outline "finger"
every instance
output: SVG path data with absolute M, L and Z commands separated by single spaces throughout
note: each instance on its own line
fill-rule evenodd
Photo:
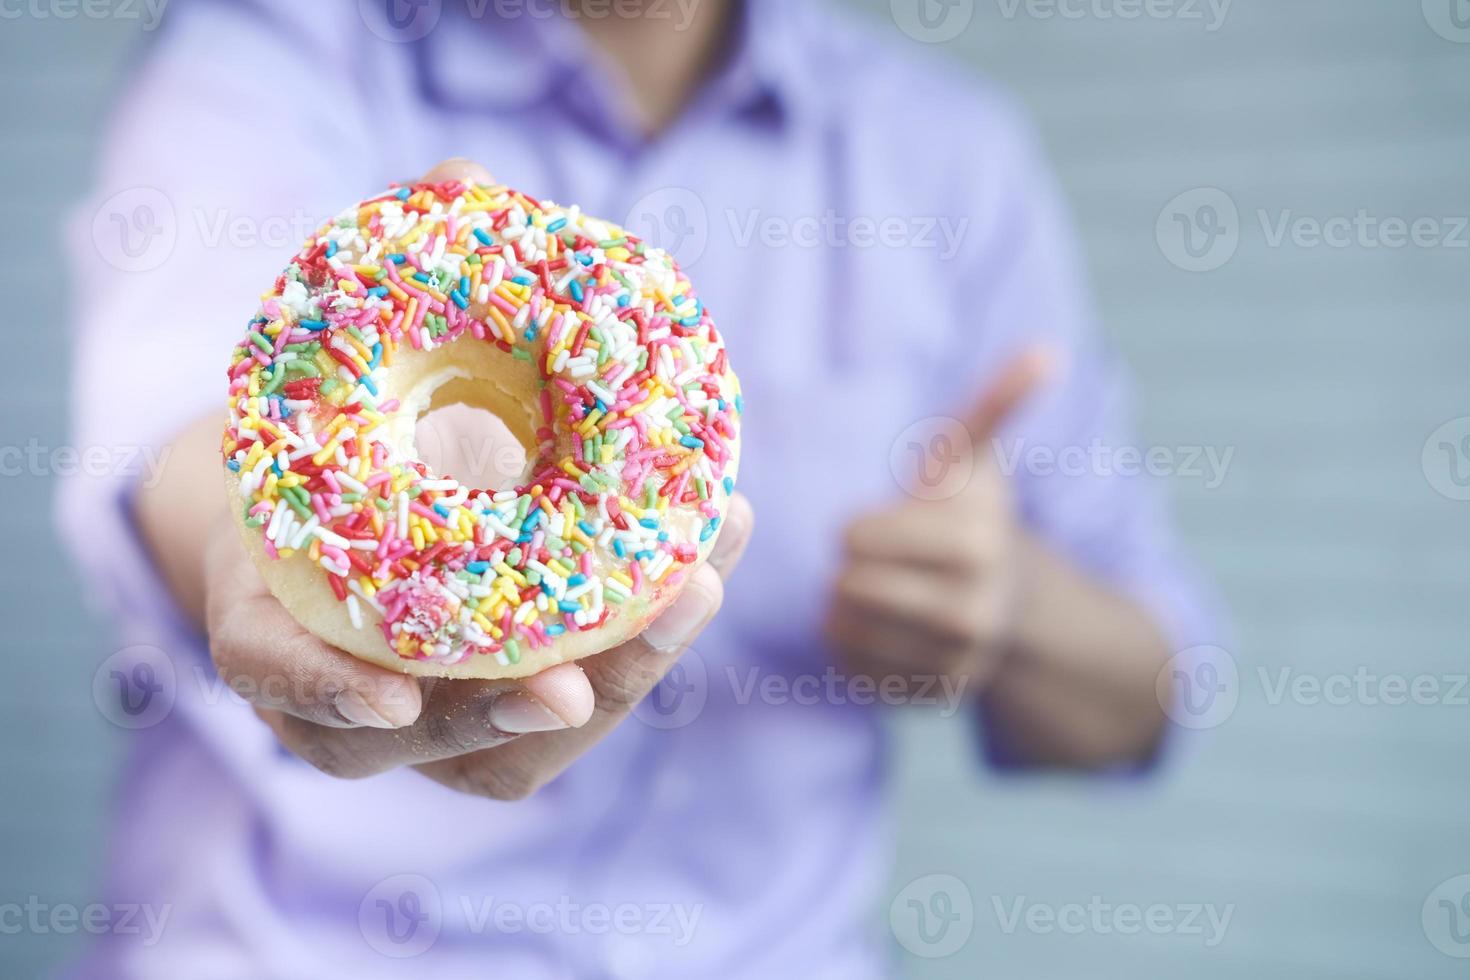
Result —
M 861 515 L 848 526 L 844 541 L 847 556 L 853 560 L 896 563 L 926 568 L 935 572 L 972 574 L 986 567 L 1000 539 L 986 530 L 987 525 L 975 520 L 974 515 L 926 502 L 913 502 Z
M 743 494 L 735 493 L 730 498 L 725 517 L 714 547 L 708 560 L 723 579 L 727 580 L 742 556 L 752 534 L 754 525 L 754 512 L 748 500 Z
M 323 772 L 342 778 L 359 778 L 415 764 L 443 783 L 487 795 L 505 795 L 512 786 L 536 776 L 538 787 L 606 731 L 596 725 L 607 714 L 609 657 L 628 657 L 647 650 L 668 661 L 658 665 L 643 662 L 635 670 L 625 665 L 620 676 L 629 690 L 644 685 L 629 706 L 648 692 L 686 645 L 718 608 L 722 586 L 717 573 L 703 567 L 697 569 L 672 606 L 636 639 L 612 651 L 575 664 L 560 664 L 520 682 L 457 681 L 432 685 L 429 701 L 416 724 L 396 731 L 339 731 L 283 714 L 263 715 L 287 747 Z M 530 755 L 489 753 L 485 750 L 510 749 L 521 737 L 533 733 L 543 739 L 556 735 L 572 736 L 578 748 L 566 752 L 566 762 L 554 767 L 535 764 Z
M 210 652 L 222 679 L 239 695 L 258 707 L 285 712 L 318 725 L 340 728 L 364 727 L 390 729 L 409 725 L 418 717 L 423 705 L 419 686 L 413 679 L 360 660 L 326 644 L 311 634 L 270 594 L 233 531 L 227 531 L 212 545 L 208 613 Z
M 1038 345 L 1026 348 L 1009 362 L 989 385 L 966 419 L 966 426 L 974 443 L 981 443 L 992 437 L 1016 408 L 1039 388 L 1052 374 L 1055 358 L 1050 348 Z
M 549 669 L 524 682 L 459 680 L 425 682 L 429 697 L 418 720 L 411 726 L 395 730 L 362 729 L 350 731 L 321 726 L 281 712 L 261 713 L 285 746 L 322 771 L 341 778 L 362 778 L 405 766 L 435 761 L 504 744 L 526 733 L 566 728 L 590 715 L 591 690 L 577 665 L 563 664 Z
M 491 721 L 498 729 L 523 733 L 581 727 L 591 718 L 595 705 L 595 695 L 584 671 L 578 663 L 566 663 L 555 666 L 523 680 L 525 692 L 507 694 L 496 700 L 491 709 Z M 538 712 L 548 713 L 563 724 L 555 724 L 549 719 L 538 716 Z M 533 727 L 539 719 L 544 727 Z
M 476 162 L 460 156 L 442 161 L 430 169 L 422 178 L 424 183 L 441 183 L 453 181 L 469 182 L 484 185 L 492 185 L 496 183 L 495 179 L 487 168 Z
M 976 640 L 973 607 L 975 598 L 949 578 L 916 569 L 896 569 L 890 564 L 856 562 L 845 568 L 834 583 L 833 615 L 837 618 L 881 619 L 911 634 L 917 642 L 929 644 L 936 640 L 951 643 L 966 643 Z
M 842 611 L 835 607 L 826 625 L 826 636 L 842 655 L 842 662 L 849 671 L 878 678 L 895 675 L 916 676 L 920 673 L 935 675 L 949 672 L 963 663 L 965 646 L 915 629 L 909 623 L 861 610 Z
M 712 566 L 704 565 L 697 567 L 673 604 L 632 641 L 580 662 L 595 694 L 595 708 L 589 721 L 578 729 L 532 735 L 480 752 L 448 759 L 419 767 L 426 775 L 457 790 L 500 799 L 523 799 L 557 775 L 615 728 L 663 677 L 718 610 L 723 600 L 723 582 Z
M 257 712 L 287 749 L 323 773 L 339 778 L 356 779 L 381 774 L 401 767 L 473 752 L 517 738 L 518 734 L 500 731 L 488 722 L 488 703 L 475 710 L 466 705 L 426 707 L 424 718 L 413 726 L 398 730 L 361 729 L 346 731 L 313 724 L 292 715 L 257 708 Z

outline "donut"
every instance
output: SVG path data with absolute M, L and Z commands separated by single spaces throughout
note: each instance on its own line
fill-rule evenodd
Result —
M 673 258 L 614 224 L 502 186 L 455 182 L 398 186 L 347 209 L 311 236 L 263 298 L 234 351 L 228 373 L 229 415 L 221 446 L 230 507 L 252 558 L 271 593 L 310 633 L 356 657 L 406 674 L 511 679 L 606 650 L 636 635 L 668 604 L 715 543 L 736 479 L 743 398 L 714 320 Z M 456 402 L 490 411 L 526 448 L 528 474 L 517 487 L 471 487 L 415 458 L 415 424 L 428 411 Z

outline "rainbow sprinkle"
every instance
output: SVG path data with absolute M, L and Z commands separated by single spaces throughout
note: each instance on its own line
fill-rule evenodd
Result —
M 272 559 L 304 554 L 320 568 L 354 626 L 365 628 L 364 606 L 376 614 L 387 643 L 402 658 L 449 664 L 488 654 L 504 666 L 565 633 L 599 628 L 614 611 L 662 584 L 675 584 L 716 534 L 733 483 L 742 400 L 715 323 L 671 257 L 613 225 L 506 188 L 454 183 L 397 187 L 345 211 L 307 242 L 251 319 L 229 369 L 230 420 L 223 441 L 225 464 L 238 480 L 246 525 L 258 530 Z M 475 489 L 433 472 L 397 449 L 389 433 L 397 402 L 390 393 L 395 352 L 433 350 L 455 342 L 491 344 L 512 358 L 534 364 L 540 382 L 536 457 L 528 484 L 510 490 Z

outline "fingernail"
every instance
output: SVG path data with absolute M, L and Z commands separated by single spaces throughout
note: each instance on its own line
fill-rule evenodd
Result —
M 337 713 L 354 725 L 384 729 L 395 729 L 402 726 L 391 721 L 365 700 L 359 692 L 349 689 L 340 693 L 333 704 Z
M 674 602 L 646 627 L 642 635 L 643 639 L 657 650 L 665 653 L 674 652 L 689 641 L 710 615 L 713 598 L 701 588 L 691 582 L 684 589 Z
M 569 727 L 567 723 L 530 695 L 520 692 L 513 692 L 499 696 L 490 706 L 488 715 L 490 724 L 497 730 L 511 734 L 520 734 L 560 730 Z

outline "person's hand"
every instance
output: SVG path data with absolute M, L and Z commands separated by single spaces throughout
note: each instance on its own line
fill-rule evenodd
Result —
M 205 558 L 205 625 L 219 676 L 250 703 L 288 749 L 327 774 L 347 778 L 365 777 L 408 765 L 456 790 L 498 799 L 522 799 L 557 775 L 624 719 L 652 689 L 720 608 L 724 581 L 740 558 L 753 526 L 753 512 L 743 495 L 732 497 L 712 556 L 691 573 L 676 600 L 635 639 L 598 655 L 553 667 L 519 681 L 421 680 L 369 664 L 320 641 L 297 622 L 269 592 L 228 518 L 220 520 L 208 543 Z M 424 179 L 494 181 L 482 166 L 456 159 L 434 168 Z
M 206 624 L 212 656 L 223 680 L 250 702 L 287 748 L 328 775 L 356 779 L 411 765 L 437 781 L 461 791 L 501 799 L 521 799 L 553 778 L 618 724 L 647 695 L 720 608 L 724 580 L 738 562 L 754 522 L 746 499 L 736 494 L 710 560 L 693 571 L 676 600 L 635 639 L 596 656 L 556 666 L 520 681 L 420 680 L 369 664 L 323 643 L 301 626 L 268 591 L 232 525 L 221 524 L 210 543 L 206 563 Z
M 909 692 L 927 690 L 930 679 L 950 678 L 976 693 L 994 673 L 1002 658 L 1021 587 L 1023 558 L 1011 490 L 989 443 L 1000 425 L 1050 374 L 1050 356 L 1035 348 L 1020 355 L 1004 369 L 964 421 L 973 443 L 974 473 L 956 495 L 938 500 L 907 499 L 857 518 L 846 528 L 844 561 L 835 582 L 827 620 L 827 633 L 848 670 L 880 681 L 897 677 Z

